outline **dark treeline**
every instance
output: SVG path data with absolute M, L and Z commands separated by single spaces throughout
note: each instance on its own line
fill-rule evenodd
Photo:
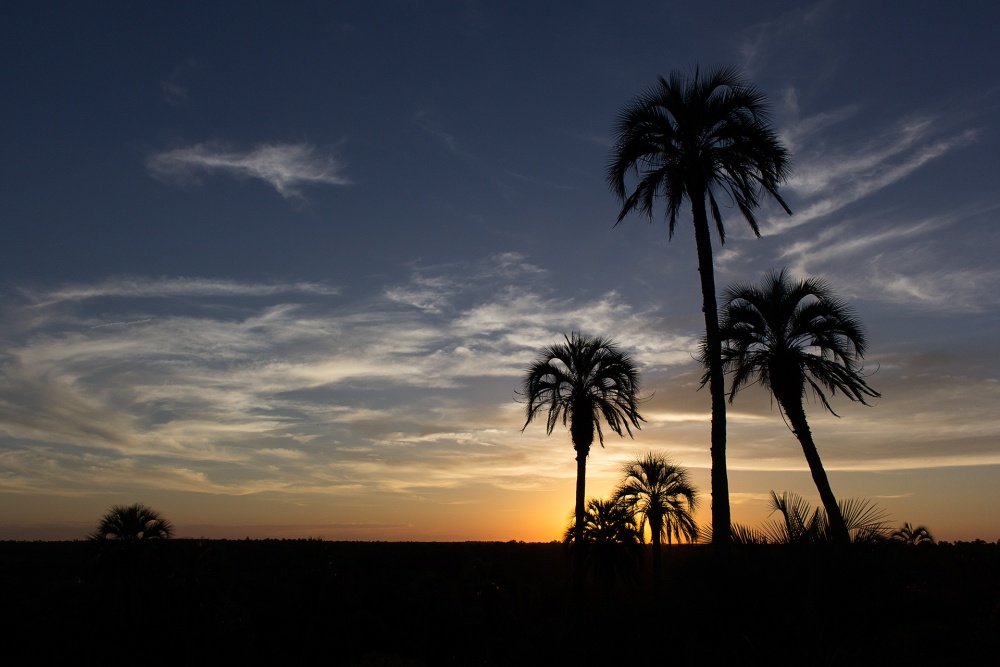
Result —
M 654 595 L 649 552 L 645 553 L 641 581 L 610 590 L 589 586 L 576 604 L 564 544 L 482 543 L 352 543 L 299 540 L 173 540 L 138 542 L 0 542 L 4 651 L 11 664 L 44 664 L 54 660 L 110 664 L 187 664 L 298 664 L 308 659 L 338 665 L 482 665 L 639 664 L 684 661 L 694 664 L 844 665 L 955 664 L 992 655 L 1000 632 L 1000 545 L 979 542 L 920 546 L 890 543 L 839 548 L 834 545 L 750 546 L 736 548 L 721 575 L 707 545 L 674 546 L 664 549 L 662 588 Z M 581 619 L 588 632 L 581 643 L 578 633 Z

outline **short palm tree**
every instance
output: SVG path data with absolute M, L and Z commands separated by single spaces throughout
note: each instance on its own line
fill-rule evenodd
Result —
M 128 506 L 122 505 L 112 506 L 102 518 L 98 527 L 90 537 L 95 540 L 112 539 L 131 541 L 150 539 L 165 539 L 173 536 L 173 525 L 163 517 L 161 513 L 141 503 L 136 503 Z
M 837 298 L 825 282 L 815 279 L 794 281 L 783 271 L 767 273 L 760 287 L 746 282 L 734 284 L 726 293 L 722 308 L 721 332 L 725 370 L 732 375 L 729 402 L 746 386 L 758 383 L 773 394 L 801 445 L 835 537 L 840 542 L 849 542 L 849 535 L 809 428 L 803 404 L 808 387 L 819 398 L 825 408 L 835 415 L 824 389 L 832 395 L 839 390 L 850 399 L 868 405 L 866 398 L 881 396 L 866 383 L 861 364 L 867 344 L 861 324 L 848 306 Z
M 653 558 L 654 583 L 658 587 L 662 579 L 661 550 L 661 540 L 665 537 L 668 544 L 683 539 L 695 541 L 698 535 L 698 529 L 692 514 L 698 503 L 697 491 L 690 481 L 687 470 L 675 464 L 665 454 L 649 452 L 646 456 L 626 464 L 622 470 L 625 479 L 615 493 L 615 498 L 629 507 L 641 518 L 639 530 L 643 532 L 647 522 L 650 528 Z
M 577 541 L 577 525 L 575 519 L 567 529 L 564 540 L 578 552 L 584 554 L 584 559 L 593 569 L 595 580 L 606 589 L 611 588 L 618 578 L 633 582 L 637 577 L 638 569 L 637 564 L 641 554 L 641 533 L 630 507 L 614 499 L 591 499 L 587 504 L 581 533 L 582 541 Z
M 905 522 L 901 528 L 891 534 L 891 539 L 909 545 L 934 544 L 934 539 L 930 532 L 925 526 L 921 525 L 914 528 L 909 522 Z
M 544 349 L 526 371 L 520 395 L 526 404 L 526 420 L 522 431 L 542 412 L 546 411 L 546 433 L 550 435 L 558 423 L 568 425 L 576 454 L 577 470 L 575 516 L 576 544 L 582 543 L 582 532 L 585 520 L 585 486 L 587 458 L 596 433 L 603 447 L 602 419 L 618 436 L 632 435 L 631 426 L 639 430 L 642 418 L 639 412 L 640 392 L 639 372 L 631 356 L 623 352 L 610 339 L 603 337 L 586 337 L 574 332 L 560 344 L 554 344 Z M 583 565 L 579 558 L 574 558 L 574 582 L 578 594 L 582 585 Z
M 722 244 L 726 238 L 718 199 L 733 201 L 758 238 L 760 233 L 754 212 L 768 195 L 779 203 L 787 213 L 792 213 L 778 193 L 778 187 L 790 173 L 790 157 L 771 126 L 769 108 L 763 93 L 747 82 L 735 67 L 718 67 L 703 76 L 697 69 L 691 79 L 676 71 L 628 103 L 618 115 L 607 176 L 608 185 L 622 204 L 617 223 L 634 210 L 652 221 L 654 205 L 661 198 L 665 202 L 670 238 L 685 199 L 691 206 L 705 320 L 712 412 L 711 438 L 713 543 L 720 550 L 730 543 L 730 515 L 726 450 L 726 410 L 711 236 L 708 214 L 709 209 Z

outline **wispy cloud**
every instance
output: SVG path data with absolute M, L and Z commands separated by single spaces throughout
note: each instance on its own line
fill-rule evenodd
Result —
M 242 282 L 226 279 L 194 278 L 153 278 L 142 276 L 126 276 L 107 279 L 94 284 L 70 284 L 42 291 L 26 288 L 20 291 L 37 306 L 46 306 L 65 301 L 79 301 L 101 298 L 150 298 L 223 296 L 230 297 L 270 296 L 293 293 L 331 295 L 339 293 L 339 288 L 321 283 L 264 283 Z
M 160 86 L 164 101 L 171 106 L 176 107 L 184 107 L 188 105 L 190 101 L 188 89 L 186 82 L 189 74 L 199 66 L 196 60 L 189 59 L 182 64 L 174 68 L 169 75 L 160 81 Z
M 795 171 L 785 188 L 798 203 L 792 216 L 770 216 L 763 226 L 764 234 L 774 235 L 827 217 L 905 178 L 931 161 L 975 141 L 978 132 L 970 129 L 943 137 L 934 118 L 928 117 L 902 119 L 878 136 L 831 149 L 824 138 L 817 135 L 817 130 L 834 124 L 853 115 L 855 111 L 847 109 L 794 123 L 783 132 L 795 144 L 801 144 L 801 150 L 797 153 Z
M 989 208 L 972 208 L 961 211 L 907 221 L 897 213 L 877 213 L 826 226 L 816 235 L 802 235 L 779 247 L 777 256 L 797 277 L 822 276 L 835 280 L 838 291 L 845 296 L 858 297 L 943 313 L 971 313 L 987 311 L 1000 305 L 1000 271 L 991 264 L 973 260 L 959 263 L 941 260 L 947 253 L 948 238 L 961 238 L 972 220 L 991 215 Z
M 213 144 L 198 144 L 157 153 L 147 159 L 147 168 L 154 177 L 165 182 L 194 182 L 201 173 L 223 173 L 242 178 L 246 177 L 260 179 L 272 186 L 285 198 L 300 197 L 300 186 L 318 184 L 342 186 L 352 183 L 343 173 L 344 167 L 335 157 L 318 155 L 315 148 L 307 144 L 262 144 L 248 151 L 238 151 L 228 150 Z
M 444 129 L 433 117 L 432 113 L 427 109 L 419 109 L 414 113 L 413 121 L 418 127 L 433 137 L 450 152 L 456 156 L 476 165 L 484 166 L 486 161 L 461 147 L 454 135 Z
M 386 288 L 383 298 L 352 305 L 328 299 L 337 290 L 314 284 L 271 285 L 192 279 L 135 278 L 22 292 L 23 303 L 0 313 L 6 326 L 4 372 L 0 379 L 0 429 L 11 443 L 43 443 L 53 451 L 87 451 L 109 460 L 128 459 L 143 465 L 202 471 L 206 490 L 263 490 L 298 473 L 297 488 L 340 488 L 315 472 L 323 468 L 345 483 L 374 452 L 424 463 L 427 456 L 438 457 L 435 476 L 468 476 L 468 448 L 509 447 L 519 421 L 513 394 L 522 370 L 540 346 L 557 340 L 562 331 L 621 332 L 619 339 L 648 369 L 688 363 L 697 337 L 688 331 L 666 336 L 657 333 L 657 314 L 636 312 L 615 293 L 582 300 L 556 299 L 546 293 L 544 273 L 518 255 L 502 254 L 485 261 L 415 271 L 408 282 Z M 41 469 L 25 470 L 17 484 L 45 484 Z M 393 468 L 396 488 L 411 486 L 404 468 Z M 495 462 L 483 466 L 498 483 L 508 474 Z M 404 453 L 419 442 L 421 453 Z M 433 301 L 413 296 L 433 292 Z M 183 299 L 147 299 L 180 294 Z M 280 459 L 280 473 L 270 469 Z
M 828 9 L 834 4 L 831 0 L 821 0 L 805 6 L 798 6 L 774 19 L 761 22 L 748 26 L 741 36 L 738 47 L 742 60 L 742 68 L 752 77 L 758 72 L 766 68 L 770 61 L 775 55 L 773 45 L 791 42 L 802 43 L 815 48 L 815 33 L 821 26 Z
M 700 332 L 678 328 L 653 308 L 641 308 L 613 292 L 566 298 L 550 292 L 551 276 L 518 254 L 434 267 L 413 267 L 410 277 L 359 303 L 318 285 L 271 285 L 190 279 L 134 279 L 31 291 L 1 303 L 0 414 L 0 492 L 92 496 L 108 489 L 297 498 L 305 495 L 382 506 L 388 498 L 458 507 L 482 501 L 485 486 L 497 493 L 548 493 L 554 487 L 571 489 L 575 470 L 565 432 L 546 438 L 544 426 L 521 431 L 524 407 L 515 400 L 521 374 L 540 348 L 572 330 L 611 334 L 639 361 L 648 397 L 643 405 L 647 421 L 635 441 L 609 442 L 591 464 L 587 480 L 595 494 L 613 486 L 622 462 L 648 449 L 665 448 L 689 466 L 708 471 L 709 400 L 697 389 L 700 370 L 692 358 Z M 997 382 L 985 378 L 915 379 L 928 369 L 902 352 L 886 360 L 876 383 L 886 396 L 876 408 L 844 409 L 850 419 L 832 421 L 816 409 L 809 413 L 829 470 L 860 470 L 964 464 L 995 460 Z M 766 395 L 749 393 L 730 414 L 732 471 L 804 470 L 800 450 Z M 184 293 L 184 299 L 133 298 Z
M 891 244 L 899 244 L 906 239 L 911 239 L 939 229 L 950 221 L 942 217 L 916 221 L 911 224 L 892 226 L 873 231 L 859 231 L 858 226 L 864 229 L 865 225 L 850 221 L 826 227 L 816 236 L 796 240 L 782 247 L 778 254 L 779 259 L 788 262 L 793 273 L 801 277 L 806 277 L 814 273 L 812 268 L 836 261 L 857 260 L 859 255 L 876 253 L 885 246 Z

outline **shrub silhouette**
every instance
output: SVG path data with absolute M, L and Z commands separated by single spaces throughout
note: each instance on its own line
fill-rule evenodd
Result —
M 91 534 L 91 539 L 98 540 L 111 539 L 129 541 L 152 539 L 166 539 L 172 537 L 174 530 L 172 524 L 163 517 L 161 513 L 141 503 L 137 503 L 130 505 L 113 505 L 101 519 L 98 528 Z

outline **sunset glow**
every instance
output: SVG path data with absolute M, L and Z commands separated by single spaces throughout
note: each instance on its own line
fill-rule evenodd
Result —
M 671 70 L 734 62 L 767 95 L 795 171 L 781 190 L 794 215 L 769 206 L 759 212 L 763 238 L 756 239 L 731 202 L 722 202 L 727 243 L 714 239 L 718 288 L 786 266 L 794 277 L 821 276 L 854 310 L 869 335 L 865 369 L 881 397 L 868 407 L 833 397 L 839 419 L 807 400 L 808 420 L 837 498 L 872 498 L 894 523 L 926 524 L 939 540 L 1000 540 L 1000 358 L 992 352 L 1000 325 L 998 141 L 996 10 L 893 16 L 887 3 L 816 3 L 800 9 L 738 7 L 727 13 L 648 2 L 582 8 L 571 2 L 526 7 L 421 2 L 296 6 L 278 19 L 276 7 L 77 6 L 12 8 L 2 32 L 4 111 L 0 217 L 0 540 L 84 539 L 110 504 L 142 501 L 171 519 L 180 537 L 293 537 L 385 541 L 561 540 L 573 509 L 576 467 L 567 429 L 546 436 L 544 420 L 528 425 L 517 393 L 523 373 L 540 349 L 572 331 L 609 336 L 632 355 L 642 374 L 645 423 L 632 440 L 606 431 L 588 459 L 587 496 L 609 497 L 627 460 L 658 450 L 688 469 L 701 494 L 698 525 L 710 525 L 709 395 L 695 358 L 704 328 L 690 211 L 684 210 L 671 241 L 665 224 L 629 218 L 614 228 L 618 207 L 604 180 L 613 118 L 621 105 Z M 754 526 L 768 519 L 768 492 L 792 491 L 820 504 L 800 447 L 769 395 L 756 386 L 739 395 L 727 414 L 732 520 Z

